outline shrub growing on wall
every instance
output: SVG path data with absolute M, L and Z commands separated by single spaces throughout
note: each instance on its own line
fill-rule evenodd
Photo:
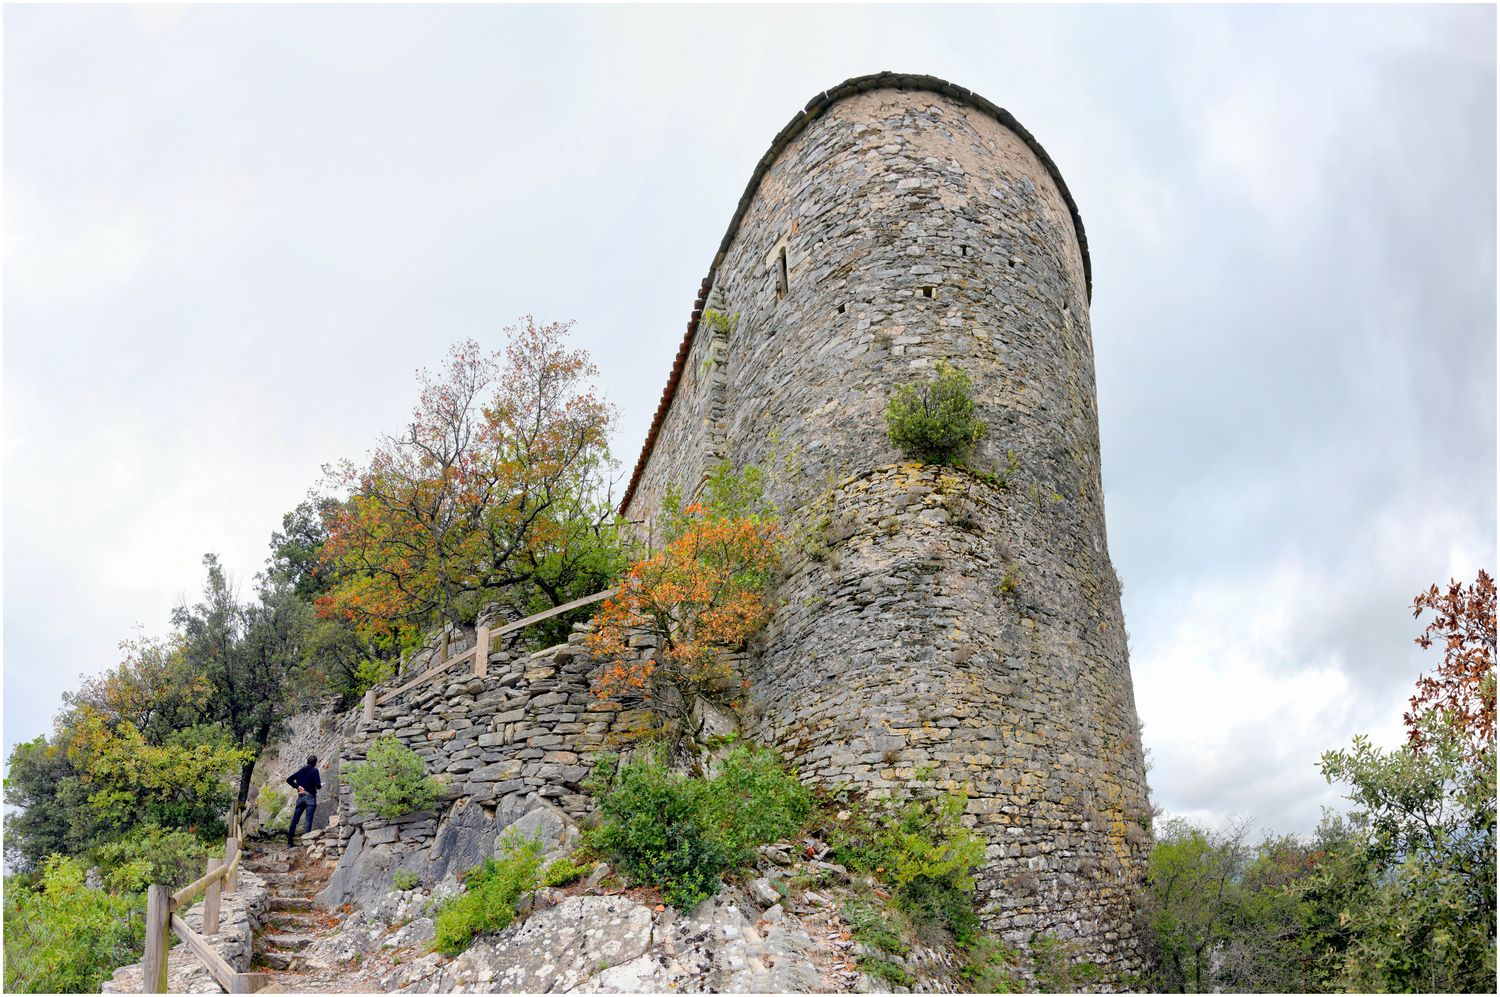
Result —
M 369 751 L 366 762 L 350 766 L 347 777 L 353 789 L 355 808 L 388 819 L 433 807 L 442 789 L 436 780 L 427 775 L 425 763 L 417 753 L 406 747 L 395 736 L 387 736 L 376 741 Z
M 890 400 L 885 412 L 889 438 L 908 458 L 931 464 L 958 465 L 971 453 L 975 444 L 988 430 L 987 424 L 976 417 L 972 397 L 973 382 L 959 369 L 939 359 L 934 379 L 924 385 L 903 385 Z

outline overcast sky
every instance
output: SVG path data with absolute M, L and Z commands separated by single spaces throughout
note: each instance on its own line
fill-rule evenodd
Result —
M 1365 731 L 1392 745 L 1416 674 L 1436 662 L 1412 646 L 1411 596 L 1430 583 L 1496 569 L 1495 16 L 1493 8 L 773 8 L 6 8 L 4 13 L 4 746 L 47 732 L 64 690 L 116 661 L 115 645 L 137 625 L 163 634 L 172 605 L 201 584 L 200 555 L 218 551 L 247 588 L 273 530 L 334 458 L 362 456 L 379 431 L 397 429 L 415 399 L 413 373 L 465 336 L 495 345 L 520 314 L 574 321 L 622 415 L 616 450 L 628 471 L 648 425 L 694 297 L 751 170 L 776 133 L 812 95 L 848 77 L 888 68 L 949 78 L 1008 108 L 1045 145 L 1071 186 L 1087 227 L 1095 280 L 1092 310 L 1110 547 L 1120 575 L 1155 799 L 1172 813 L 1213 820 L 1246 814 L 1265 831 L 1310 831 L 1338 794 L 1317 774 L 1317 755 Z

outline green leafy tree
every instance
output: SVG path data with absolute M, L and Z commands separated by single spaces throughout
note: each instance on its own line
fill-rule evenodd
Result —
M 448 955 L 456 955 L 469 945 L 476 935 L 500 931 L 509 926 L 517 916 L 520 903 L 537 888 L 542 861 L 542 847 L 536 839 L 521 840 L 508 831 L 499 844 L 500 858 L 487 858 L 481 865 L 470 870 L 464 876 L 465 892 L 445 903 L 436 917 L 434 949 Z
M 4 786 L 4 803 L 15 809 L 5 815 L 4 847 L 7 865 L 20 870 L 36 869 L 50 855 L 57 853 L 66 855 L 82 853 L 100 831 L 94 813 L 88 806 L 88 791 L 69 759 L 64 746 L 43 735 L 30 741 L 17 744 L 10 755 Z
M 115 968 L 138 959 L 144 940 L 143 902 L 138 894 L 115 894 L 86 886 L 83 861 L 55 855 L 45 863 L 38 885 L 31 886 L 11 876 L 6 879 L 4 920 L 5 992 L 96 993 Z
M 299 597 L 310 602 L 336 585 L 339 580 L 337 573 L 323 562 L 323 551 L 328 538 L 326 522 L 336 516 L 342 507 L 337 499 L 310 493 L 307 498 L 282 517 L 282 528 L 271 535 L 268 574 L 286 579 Z
M 1359 990 L 1461 992 L 1491 992 L 1495 986 L 1496 878 L 1495 837 L 1495 771 L 1492 765 L 1472 765 L 1470 732 L 1437 710 L 1420 717 L 1420 740 L 1393 751 L 1382 751 L 1360 736 L 1350 749 L 1325 753 L 1321 768 L 1330 782 L 1346 782 L 1354 806 L 1341 833 L 1339 847 L 1319 867 L 1307 887 L 1307 898 L 1334 920 L 1319 925 L 1310 946 L 1331 986 Z
M 930 464 L 961 465 L 988 429 L 987 423 L 977 417 L 972 399 L 973 383 L 964 372 L 941 360 L 937 362 L 935 378 L 920 386 L 902 385 L 890 400 L 885 412 L 889 438 L 908 458 Z
M 211 837 L 223 833 L 223 819 L 233 798 L 228 779 L 250 759 L 250 751 L 234 747 L 222 732 L 214 728 L 192 728 L 159 745 L 150 744 L 128 721 L 112 725 L 104 716 L 85 707 L 68 735 L 66 755 L 88 795 L 87 804 L 99 823 L 119 833 L 147 823 L 169 828 L 190 828 Z
M 208 554 L 202 559 L 207 573 L 201 600 L 192 606 L 182 604 L 172 616 L 182 635 L 184 652 L 192 667 L 206 677 L 213 691 L 210 714 L 227 729 L 233 744 L 248 751 L 241 768 L 237 798 L 242 805 L 247 800 L 255 760 L 286 718 L 298 705 L 295 681 L 300 673 L 305 635 L 311 620 L 311 610 L 286 579 L 276 576 L 262 577 L 258 603 L 243 605 L 216 555 Z

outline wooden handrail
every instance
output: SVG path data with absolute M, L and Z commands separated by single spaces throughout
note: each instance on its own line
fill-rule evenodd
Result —
M 187 886 L 173 894 L 171 898 L 174 908 L 179 908 L 189 903 L 212 884 L 221 880 L 228 875 L 230 866 L 222 865 Z
M 234 989 L 235 979 L 239 974 L 217 953 L 204 937 L 192 930 L 178 914 L 174 913 L 169 917 L 172 929 L 199 961 L 208 968 L 209 972 L 226 992 L 244 992 Z
M 612 588 L 574 600 L 491 631 L 486 627 L 477 627 L 474 646 L 468 650 L 452 656 L 393 689 L 377 694 L 373 688 L 365 693 L 363 716 L 364 721 L 373 721 L 375 707 L 394 698 L 402 693 L 426 683 L 461 661 L 472 658 L 474 662 L 473 675 L 481 676 L 485 674 L 491 645 L 493 640 L 534 624 L 603 600 L 615 594 L 618 589 Z M 443 647 L 448 643 L 445 633 Z
M 615 594 L 617 589 L 611 588 L 589 596 L 583 597 L 504 626 L 490 633 L 491 639 L 505 635 L 530 625 L 556 616 L 568 611 L 603 600 Z
M 201 892 L 208 891 L 203 910 L 203 929 L 208 935 L 217 934 L 219 917 L 219 893 L 235 891 L 243 850 L 244 815 L 237 800 L 229 814 L 224 860 L 210 858 L 208 871 L 197 880 L 173 894 L 164 886 L 152 883 L 147 890 L 146 943 L 142 966 L 142 991 L 148 993 L 167 993 L 170 935 L 175 932 L 194 956 L 207 967 L 217 982 L 229 993 L 252 993 L 269 987 L 270 979 L 264 973 L 237 973 L 218 953 L 203 935 L 190 928 L 178 913 Z
M 475 647 L 450 657 L 439 664 L 421 673 L 417 676 L 398 687 L 381 694 L 376 699 L 376 703 L 385 702 L 403 692 L 420 685 L 462 660 L 475 657 L 478 644 L 477 640 Z

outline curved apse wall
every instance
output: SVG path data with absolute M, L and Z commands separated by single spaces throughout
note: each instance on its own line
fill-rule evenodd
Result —
M 772 453 L 795 453 L 795 473 L 777 480 L 775 499 L 814 528 L 811 540 L 790 555 L 773 617 L 751 660 L 751 732 L 795 761 L 806 779 L 884 794 L 906 789 L 924 769 L 970 794 L 968 817 L 988 842 L 979 895 L 985 924 L 1020 943 L 1039 930 L 1078 940 L 1083 956 L 1127 972 L 1140 966 L 1132 907 L 1149 847 L 1147 790 L 1116 578 L 1106 545 L 1089 316 L 1089 265 L 1078 213 L 1047 154 L 1009 115 L 969 92 L 930 78 L 884 74 L 849 82 L 815 99 L 783 132 L 756 171 L 705 286 L 623 507 L 629 518 L 649 523 L 669 484 L 691 490 L 714 461 L 765 462 Z M 883 410 L 895 386 L 927 378 L 940 357 L 961 367 L 975 380 L 977 405 L 990 426 L 973 466 L 1009 479 L 1000 488 L 965 472 L 906 463 L 886 438 Z M 704 303 L 739 318 L 732 328 L 697 320 Z

